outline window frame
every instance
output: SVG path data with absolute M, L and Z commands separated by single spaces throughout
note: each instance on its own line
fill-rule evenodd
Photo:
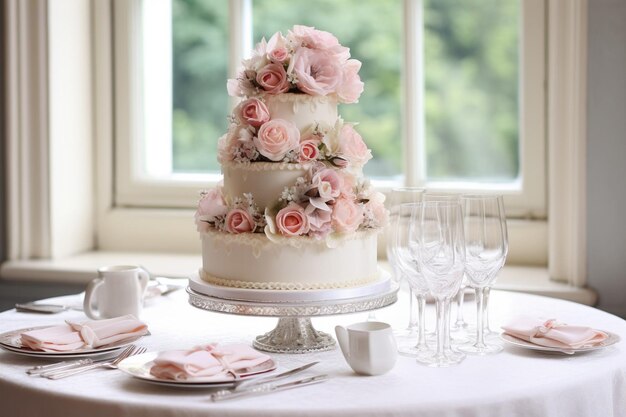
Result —
M 72 7 L 63 2 L 7 0 L 4 5 L 7 38 L 4 65 L 5 98 L 6 170 L 7 261 L 0 266 L 0 277 L 26 279 L 44 275 L 50 279 L 61 279 L 70 275 L 91 276 L 93 268 L 83 261 L 80 267 L 72 266 L 72 260 L 82 253 L 91 260 L 89 265 L 101 264 L 103 257 L 129 256 L 138 259 L 156 252 L 199 254 L 200 242 L 191 224 L 193 210 L 139 209 L 124 208 L 114 205 L 114 112 L 112 18 L 112 0 L 95 0 L 79 3 L 84 7 Z M 509 221 L 511 242 L 510 264 L 523 263 L 548 266 L 547 271 L 551 279 L 569 283 L 572 288 L 584 288 L 586 281 L 586 116 L 587 0 L 573 0 L 569 2 L 545 2 L 550 23 L 547 28 L 549 45 L 547 83 L 549 89 L 547 127 L 549 179 L 549 222 L 523 219 Z M 60 62 L 64 74 L 80 74 L 81 88 L 77 88 L 77 77 L 57 77 L 53 70 Z M 66 146 L 68 133 L 80 146 Z M 81 119 L 84 123 L 68 125 L 68 120 Z M 70 90 L 79 96 L 61 94 L 55 93 Z M 72 60 L 63 54 L 73 50 Z M 76 222 L 76 214 L 87 221 Z M 176 262 L 173 256 L 163 258 Z
M 405 56 L 403 67 L 405 94 L 403 107 L 406 111 L 403 121 L 404 173 L 404 183 L 442 190 L 477 192 L 483 190 L 495 190 L 506 195 L 508 213 L 515 218 L 546 218 L 545 133 L 545 93 L 543 88 L 545 77 L 545 37 L 544 26 L 535 23 L 545 21 L 545 11 L 541 0 L 524 1 L 520 3 L 522 18 L 520 23 L 522 36 L 521 48 L 520 95 L 520 105 L 520 182 L 503 185 L 489 185 L 474 183 L 462 183 L 426 182 L 424 157 L 425 152 L 423 109 L 422 14 L 423 1 L 419 0 L 404 0 L 404 25 L 407 29 L 403 40 Z M 143 174 L 141 157 L 145 154 L 142 136 L 142 126 L 136 120 L 142 120 L 141 95 L 142 48 L 141 43 L 142 23 L 141 0 L 115 0 L 114 33 L 116 96 L 116 146 L 115 199 L 116 205 L 125 207 L 180 208 L 190 207 L 199 189 L 215 186 L 222 176 L 218 174 L 193 175 L 173 174 L 168 178 L 148 177 Z M 229 75 L 233 77 L 245 53 L 250 52 L 252 44 L 251 33 L 251 0 L 229 1 L 229 35 L 231 39 L 229 53 Z M 392 180 L 373 180 L 375 187 L 384 189 L 403 184 Z
M 115 178 L 113 183 L 100 185 L 100 199 L 105 205 L 98 218 L 98 245 L 108 249 L 141 248 L 167 250 L 177 246 L 182 252 L 197 249 L 194 228 L 189 226 L 189 208 L 197 198 L 199 190 L 214 187 L 221 178 L 219 174 L 208 174 L 190 181 L 185 175 L 174 175 L 175 180 L 164 181 L 154 178 L 142 178 L 132 164 L 142 152 L 134 138 L 140 137 L 140 127 L 131 123 L 134 116 L 142 114 L 138 94 L 140 63 L 137 59 L 140 54 L 136 33 L 139 29 L 132 23 L 141 17 L 141 0 L 113 0 L 113 27 L 105 27 L 113 31 L 108 35 L 97 30 L 96 35 L 112 38 L 115 67 L 112 76 L 115 81 L 114 107 L 115 137 L 108 140 L 115 143 L 113 159 L 99 158 L 110 170 L 97 177 Z M 510 222 L 511 255 L 509 259 L 514 263 L 541 265 L 547 264 L 547 246 L 545 152 L 545 104 L 544 85 L 545 77 L 544 24 L 530 31 L 526 28 L 545 21 L 545 9 L 542 0 L 521 1 L 524 15 L 522 32 L 534 34 L 530 42 L 523 42 L 521 46 L 529 59 L 520 59 L 524 66 L 521 71 L 524 96 L 523 108 L 520 112 L 521 172 L 525 179 L 520 190 L 506 189 L 497 190 L 506 195 L 507 213 L 514 221 Z M 423 70 L 421 36 L 423 25 L 413 23 L 422 21 L 422 0 L 404 0 L 405 31 L 404 48 L 405 115 L 422 114 L 422 87 Z M 245 52 L 251 50 L 251 0 L 236 0 L 229 2 L 229 29 L 233 46 L 230 50 L 229 65 L 230 76 L 234 75 Z M 405 185 L 425 185 L 424 163 L 417 158 L 424 154 L 423 121 L 418 117 L 404 117 L 403 142 L 405 158 Z M 373 181 L 374 186 L 384 192 L 400 185 L 396 181 Z M 485 190 L 485 187 L 454 188 L 448 184 L 436 184 L 444 190 L 474 192 Z M 103 57 L 97 69 L 108 62 L 109 58 Z M 155 221 L 161 226 L 158 230 L 151 226 Z M 167 243 L 159 244 L 164 236 L 168 236 Z

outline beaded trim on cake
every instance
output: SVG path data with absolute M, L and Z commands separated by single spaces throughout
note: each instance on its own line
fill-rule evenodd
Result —
M 268 171 L 291 170 L 307 170 L 313 165 L 310 163 L 289 163 L 285 162 L 281 163 L 269 162 L 247 162 L 223 161 L 222 167 L 234 168 L 237 169 L 251 171 Z
M 325 290 L 351 288 L 362 286 L 375 282 L 379 279 L 378 274 L 364 279 L 341 282 L 317 282 L 307 283 L 285 282 L 252 282 L 246 281 L 225 279 L 213 276 L 202 269 L 199 272 L 201 279 L 211 284 L 226 287 L 243 289 L 264 290 L 278 290 L 282 291 L 297 290 Z
M 333 104 L 337 104 L 337 98 L 334 96 L 316 96 L 305 94 L 301 94 L 288 93 L 284 94 L 265 94 L 261 97 L 267 102 L 273 101 L 284 102 L 295 102 L 301 104 L 306 103 L 325 104 L 329 103 Z

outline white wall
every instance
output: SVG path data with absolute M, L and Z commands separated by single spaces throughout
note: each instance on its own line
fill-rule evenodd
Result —
M 588 236 L 588 285 L 599 292 L 599 307 L 626 318 L 626 0 L 589 0 L 588 43 L 588 127 L 587 164 L 588 202 L 587 206 Z

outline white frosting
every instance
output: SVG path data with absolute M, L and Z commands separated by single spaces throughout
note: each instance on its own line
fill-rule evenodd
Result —
M 337 239 L 318 240 L 306 237 L 276 239 L 271 241 L 263 234 L 248 233 L 239 235 L 211 231 L 202 235 L 202 250 L 203 266 L 200 276 L 206 281 L 222 287 L 268 290 L 315 290 L 359 287 L 378 279 L 377 262 L 377 235 L 372 232 L 360 232 Z M 272 163 L 241 163 L 229 162 L 222 165 L 224 177 L 223 193 L 230 201 L 250 192 L 262 213 L 266 207 L 271 207 L 277 202 L 285 188 L 295 185 L 298 178 L 307 174 L 310 164 Z M 264 95 L 271 118 L 292 121 L 302 132 L 317 124 L 334 126 L 338 118 L 336 97 L 324 97 L 301 94 Z
M 335 97 L 317 96 L 313 96 L 306 94 L 298 94 L 288 93 L 290 94 L 268 95 L 264 95 L 264 100 L 268 108 L 272 119 L 281 119 L 293 122 L 298 128 L 302 131 L 317 123 L 334 126 L 338 118 L 337 101 Z
M 270 243 L 263 234 L 248 234 L 244 240 L 238 235 L 233 235 L 217 232 L 211 232 L 202 235 L 203 278 L 220 285 L 242 288 L 270 288 L 275 289 L 314 288 L 341 288 L 359 285 L 377 279 L 377 233 L 357 232 L 352 239 L 343 240 L 338 247 L 328 248 L 324 242 L 311 238 L 305 238 L 299 247 Z
M 236 197 L 240 197 L 245 193 L 252 193 L 255 201 L 260 210 L 263 211 L 265 207 L 275 204 L 281 196 L 282 192 L 285 187 L 293 186 L 296 182 L 297 178 L 305 175 L 308 169 L 309 165 L 303 164 L 274 163 L 257 162 L 248 164 L 236 163 L 228 163 L 223 165 L 224 183 L 223 192 L 225 196 L 231 200 Z

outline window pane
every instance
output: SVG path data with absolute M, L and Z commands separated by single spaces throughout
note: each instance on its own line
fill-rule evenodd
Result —
M 172 0 L 173 63 L 173 133 L 173 172 L 219 172 L 219 165 L 217 161 L 217 140 L 227 129 L 228 123 L 229 103 L 226 88 L 229 43 L 228 36 L 228 2 L 221 0 Z
M 401 42 L 402 16 L 402 0 L 317 0 L 313 2 L 305 0 L 254 0 L 253 8 L 254 42 L 258 42 L 264 36 L 267 40 L 273 33 L 280 31 L 284 34 L 295 24 L 310 26 L 333 33 L 339 40 L 341 44 L 350 48 L 351 56 L 363 63 L 359 73 L 366 89 L 356 104 L 340 105 L 339 112 L 346 121 L 358 123 L 357 129 L 372 150 L 374 158 L 365 166 L 365 174 L 372 177 L 386 177 L 400 175 L 402 171 L 401 144 L 401 92 L 400 88 L 402 55 Z
M 518 177 L 519 167 L 518 85 L 519 73 L 519 39 L 520 3 L 514 0 L 474 0 L 469 3 L 465 0 L 426 0 L 424 20 L 425 24 L 425 90 L 427 173 L 429 180 L 451 180 L 458 179 L 488 182 L 509 181 Z

